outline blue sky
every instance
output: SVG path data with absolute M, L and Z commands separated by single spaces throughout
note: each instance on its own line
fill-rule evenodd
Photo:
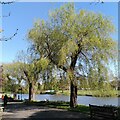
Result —
M 5 62 L 3 63 L 11 62 L 16 59 L 15 58 L 16 54 L 21 50 L 25 50 L 28 48 L 29 44 L 27 40 L 27 35 L 28 31 L 32 28 L 33 24 L 38 18 L 46 20 L 48 19 L 48 14 L 50 10 L 55 10 L 53 9 L 57 8 L 66 3 L 62 3 L 58 2 L 57 3 L 51 2 L 17 2 L 15 3 L 10 5 L 6 5 L 2 6 L 2 13 L 3 15 L 7 15 L 10 11 L 11 15 L 10 17 L 2 18 L 2 26 L 4 30 L 3 35 L 3 36 L 8 37 L 15 33 L 16 29 L 20 29 L 18 30 L 18 34 L 11 40 L 6 42 L 2 42 L 2 59 L 0 59 L 0 62 Z M 87 2 L 86 3 L 80 2 L 76 2 L 75 5 L 77 10 L 83 9 L 90 10 L 104 14 L 104 15 L 112 17 L 114 25 L 115 25 L 117 31 L 118 29 L 118 4 L 119 3 L 115 2 L 100 4 L 91 4 Z M 116 30 L 116 33 L 112 35 L 113 38 L 117 40 L 118 38 L 118 34 Z

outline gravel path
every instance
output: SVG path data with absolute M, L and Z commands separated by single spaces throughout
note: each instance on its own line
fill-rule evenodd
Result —
M 77 118 L 80 120 L 89 120 L 88 116 L 85 115 L 78 112 L 73 112 L 61 109 L 51 108 L 39 106 L 27 106 L 21 103 L 8 103 L 7 107 L 5 109 L 3 113 L 2 111 L 2 118 L 3 118 L 2 120 L 9 118 L 17 118 L 21 119 L 26 118 L 30 119 L 37 118 L 41 120 L 41 118 L 44 118 L 46 120 L 48 117 L 48 119 L 51 118 Z

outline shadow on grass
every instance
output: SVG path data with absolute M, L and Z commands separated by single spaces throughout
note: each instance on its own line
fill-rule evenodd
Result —
M 44 106 L 52 108 L 64 109 L 70 111 L 77 112 L 86 113 L 84 114 L 89 114 L 89 107 L 84 105 L 77 105 L 77 107 L 72 109 L 69 107 L 69 102 L 57 101 L 50 101 L 44 102 L 46 101 L 42 101 L 38 102 L 27 102 L 24 104 L 29 105 L 42 106 Z
M 28 119 L 40 118 L 41 120 L 41 118 L 46 120 L 47 119 L 74 119 L 85 120 L 89 120 L 89 117 L 80 113 L 68 111 L 63 111 L 59 109 L 60 110 L 53 110 L 55 109 L 51 110 L 47 109 L 49 110 L 37 112 L 28 117 Z

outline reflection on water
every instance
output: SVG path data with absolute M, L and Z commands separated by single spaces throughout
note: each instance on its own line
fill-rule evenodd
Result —
M 78 96 L 77 100 L 78 104 L 89 105 L 89 104 L 102 105 L 109 105 L 120 106 L 120 102 L 119 104 L 120 98 L 116 97 L 97 97 L 83 96 Z M 35 97 L 36 100 L 41 101 L 45 101 L 43 100 L 48 99 L 50 101 L 69 101 L 70 97 L 69 99 L 69 96 L 61 95 L 51 95 L 47 94 L 41 95 L 37 94 Z M 28 99 L 28 94 L 22 94 L 22 99 L 25 100 L 23 99 Z M 16 95 L 18 96 L 19 95 L 21 99 L 21 95 L 19 94 Z

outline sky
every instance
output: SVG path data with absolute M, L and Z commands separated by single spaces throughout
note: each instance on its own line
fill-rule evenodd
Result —
M 10 15 L 11 16 L 2 18 L 2 27 L 4 30 L 4 31 L 0 36 L 0 38 L 2 34 L 2 37 L 9 37 L 15 33 L 17 28 L 18 30 L 17 34 L 12 40 L 1 42 L 0 43 L 0 63 L 7 63 L 11 62 L 16 59 L 16 56 L 19 51 L 23 50 L 27 50 L 30 44 L 27 39 L 28 39 L 27 37 L 28 31 L 32 28 L 33 24 L 36 20 L 40 18 L 40 19 L 47 20 L 48 18 L 49 11 L 56 9 L 54 8 L 58 8 L 62 5 L 67 3 L 63 2 L 65 3 L 61 2 L 16 2 L 13 4 L 7 5 L 3 5 L 2 8 L 2 16 L 8 15 L 10 12 Z M 90 2 L 75 2 L 75 6 L 76 10 L 84 9 L 97 12 L 98 13 L 102 13 L 103 15 L 112 17 L 112 20 L 114 25 L 116 29 L 116 33 L 115 33 L 112 35 L 113 39 L 118 40 L 118 31 L 117 33 L 118 27 L 118 3 L 116 2 L 106 2 L 103 4 L 96 4 L 94 3 L 90 4 Z

